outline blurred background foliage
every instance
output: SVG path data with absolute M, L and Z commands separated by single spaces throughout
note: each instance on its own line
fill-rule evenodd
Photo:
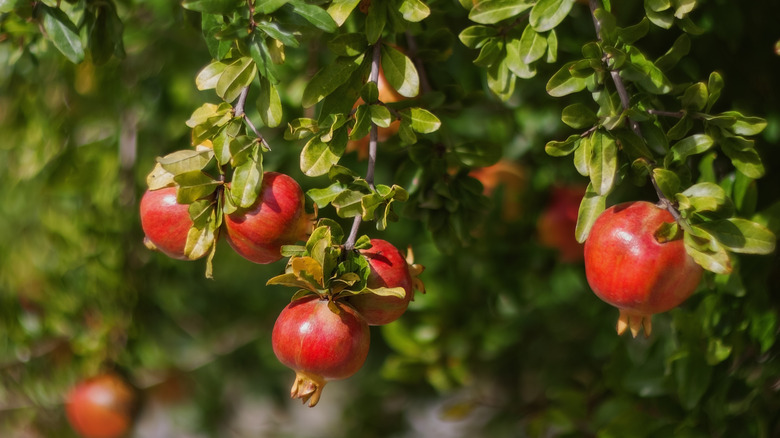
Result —
M 191 144 L 185 123 L 194 109 L 215 96 L 195 89 L 194 76 L 211 59 L 200 30 L 200 16 L 170 1 L 116 1 L 117 13 L 123 24 L 123 57 L 72 64 L 43 37 L 34 21 L 0 12 L 0 384 L 0 435 L 9 437 L 72 436 L 62 409 L 63 394 L 74 382 L 108 367 L 119 371 L 142 390 L 145 401 L 132 436 L 427 437 L 531 436 L 536 437 L 683 437 L 780 436 L 780 348 L 775 341 L 780 329 L 780 261 L 777 256 L 740 256 L 737 276 L 707 276 L 698 293 L 677 309 L 655 317 L 653 336 L 645 340 L 614 335 L 615 311 L 591 294 L 580 262 L 566 263 L 538 241 L 537 221 L 557 183 L 584 183 L 569 160 L 546 156 L 543 144 L 569 134 L 559 117 L 566 100 L 548 97 L 543 86 L 556 67 L 541 65 L 538 77 L 520 82 L 508 103 L 491 97 L 471 51 L 452 38 L 448 57 L 424 64 L 431 85 L 448 93 L 448 105 L 436 112 L 452 136 L 481 143 L 480 149 L 515 164 L 513 175 L 490 194 L 479 225 L 469 230 L 470 244 L 435 240 L 417 218 L 413 202 L 385 233 L 369 232 L 402 248 L 412 244 L 416 260 L 425 265 L 426 295 L 419 295 L 398 322 L 372 330 L 372 349 L 365 367 L 351 379 L 330 384 L 319 406 L 312 410 L 286 400 L 292 373 L 277 361 L 271 350 L 269 331 L 290 293 L 264 283 L 283 269 L 283 262 L 265 266 L 250 264 L 219 243 L 212 280 L 203 279 L 203 262 L 179 262 L 145 249 L 136 208 L 155 158 Z M 767 119 L 769 124 L 757 144 L 768 171 L 758 184 L 757 210 L 777 234 L 780 211 L 778 206 L 780 121 L 780 56 L 776 55 L 778 3 L 768 0 L 745 3 L 711 0 L 700 3 L 693 17 L 707 32 L 693 38 L 692 51 L 676 72 L 696 81 L 717 69 L 726 78 L 722 104 Z M 303 115 L 299 101 L 308 76 L 329 58 L 315 40 L 287 53 L 282 94 L 286 122 Z M 297 166 L 301 145 L 282 139 L 282 129 L 262 129 L 274 152 L 265 155 L 265 168 L 292 174 L 305 189 L 325 186 L 325 179 L 304 177 Z M 415 176 L 407 151 L 392 144 L 381 148 L 376 181 L 405 183 Z M 559 32 L 561 52 L 578 54 L 580 45 L 594 36 L 587 8 L 575 8 Z M 468 25 L 467 12 L 453 1 L 431 1 L 435 23 L 459 30 Z M 658 57 L 674 39 L 655 27 L 642 48 Z M 652 199 L 652 191 L 624 187 L 615 197 Z M 625 5 L 618 16 L 627 23 L 635 22 L 642 8 Z M 341 163 L 362 173 L 364 164 L 351 154 Z M 259 119 L 255 108 L 247 108 L 250 118 Z M 320 215 L 334 217 L 330 208 Z

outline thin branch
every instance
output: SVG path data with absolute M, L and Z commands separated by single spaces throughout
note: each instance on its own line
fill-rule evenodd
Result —
M 260 133 L 251 120 L 245 113 L 245 106 L 247 98 L 249 91 L 249 85 L 248 87 L 243 88 L 239 96 L 238 101 L 234 109 L 234 115 L 237 117 L 241 117 L 257 138 L 263 145 L 267 150 L 271 150 L 270 146 L 265 139 Z
M 369 151 L 368 166 L 365 178 L 372 190 L 375 190 L 374 179 L 377 151 L 377 126 L 372 120 L 369 141 Z M 376 84 L 378 82 L 381 54 L 381 41 L 378 41 L 373 48 L 373 52 L 370 76 L 368 80 Z M 362 215 L 358 214 L 354 219 L 348 238 L 344 246 L 347 251 L 353 250 L 357 239 L 358 230 L 362 220 Z

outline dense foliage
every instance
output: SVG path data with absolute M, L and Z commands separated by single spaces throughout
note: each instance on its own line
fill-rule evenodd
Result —
M 132 436 L 431 436 L 768 437 L 780 435 L 780 347 L 775 341 L 780 331 L 780 261 L 774 251 L 780 220 L 779 176 L 780 109 L 780 42 L 774 29 L 780 7 L 769 0 L 745 3 L 716 0 L 646 0 L 639 2 L 552 0 L 186 0 L 182 2 L 117 0 L 0 0 L 0 333 L 0 436 L 75 436 L 67 422 L 63 398 L 76 383 L 105 371 L 118 372 L 142 394 Z M 653 316 L 653 333 L 647 338 L 615 335 L 616 311 L 591 293 L 575 241 L 559 254 L 542 235 L 548 204 L 564 186 L 585 194 L 565 234 L 583 243 L 598 215 L 611 205 L 634 200 L 657 202 L 677 219 L 658 233 L 664 239 L 682 239 L 688 254 L 706 271 L 695 293 L 678 308 Z M 279 363 L 270 344 L 273 322 L 292 297 L 310 293 L 393 297 L 400 288 L 369 287 L 369 263 L 357 254 L 368 249 L 370 238 L 381 238 L 414 255 L 416 296 L 399 320 L 371 329 L 371 347 L 365 366 L 351 378 L 330 384 L 312 410 L 287 400 L 292 372 Z M 319 218 L 307 241 L 281 247 L 282 261 L 260 265 L 241 258 L 224 239 L 225 217 L 252 208 L 261 196 L 264 171 L 290 174 L 306 192 L 306 212 Z M 143 193 L 172 186 L 192 218 L 182 262 L 146 248 L 138 212 Z

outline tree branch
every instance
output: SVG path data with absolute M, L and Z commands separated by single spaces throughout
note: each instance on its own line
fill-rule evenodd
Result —
M 248 87 L 243 88 L 239 96 L 238 101 L 234 109 L 234 115 L 237 117 L 241 117 L 257 138 L 263 145 L 267 150 L 271 150 L 270 146 L 264 138 L 259 132 L 253 123 L 248 117 L 245 112 L 245 106 L 247 98 L 249 91 L 249 85 Z
M 376 124 L 372 121 L 369 137 L 369 152 L 367 172 L 365 178 L 372 190 L 375 190 L 374 179 L 377 151 L 377 144 L 378 132 Z M 371 69 L 369 81 L 376 84 L 378 82 L 381 54 L 381 40 L 374 45 L 373 49 Z M 358 230 L 362 220 L 362 215 L 358 214 L 354 219 L 348 238 L 344 246 L 347 251 L 353 250 L 357 239 Z

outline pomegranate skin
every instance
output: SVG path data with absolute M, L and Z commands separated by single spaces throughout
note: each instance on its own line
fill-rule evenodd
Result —
M 260 193 L 255 204 L 251 207 L 225 216 L 224 221 L 227 241 L 234 250 L 243 257 L 255 263 L 266 264 L 274 262 L 282 258 L 280 251 L 281 247 L 305 239 L 310 224 L 310 220 L 304 209 L 304 194 L 296 181 L 287 175 L 275 172 L 265 172 Z
M 182 260 L 189 260 L 184 251 L 186 245 L 188 233 L 193 224 L 189 214 L 189 205 L 176 203 L 177 187 L 167 187 L 152 191 L 147 190 L 140 201 L 140 215 L 142 228 L 148 240 L 161 252 L 172 258 Z
M 367 284 L 368 288 L 391 287 L 402 287 L 405 291 L 404 299 L 393 296 L 382 296 L 374 294 L 361 294 L 347 298 L 347 302 L 355 308 L 365 319 L 369 325 L 383 325 L 396 320 L 405 312 L 414 295 L 411 276 L 407 262 L 401 253 L 389 242 L 379 239 L 371 239 L 372 248 L 361 250 L 361 254 L 368 260 L 371 270 Z
M 301 399 L 312 407 L 318 403 L 323 388 L 327 381 L 347 378 L 356 373 L 362 366 L 367 356 L 370 342 L 370 333 L 367 323 L 354 308 L 337 300 L 332 303 L 338 308 L 338 314 L 330 309 L 328 300 L 315 295 L 310 295 L 294 301 L 285 307 L 276 320 L 272 333 L 272 345 L 275 355 L 282 364 L 296 371 L 296 379 L 291 390 L 291 397 Z
M 630 325 L 635 337 L 641 323 L 645 324 L 645 332 L 649 335 L 650 315 L 667 311 L 681 304 L 694 292 L 700 281 L 703 270 L 686 252 L 682 238 L 661 243 L 655 238 L 655 233 L 664 222 L 671 223 L 675 220 L 668 211 L 649 202 L 639 201 L 620 204 L 606 209 L 594 223 L 584 248 L 584 259 L 587 280 L 596 295 L 604 301 L 620 309 L 621 313 L 618 329 L 620 334 Z
M 86 380 L 76 385 L 66 396 L 66 416 L 73 429 L 85 438 L 117 438 L 123 436 L 129 429 L 131 425 L 136 397 L 133 389 L 119 377 L 113 374 L 104 374 Z

